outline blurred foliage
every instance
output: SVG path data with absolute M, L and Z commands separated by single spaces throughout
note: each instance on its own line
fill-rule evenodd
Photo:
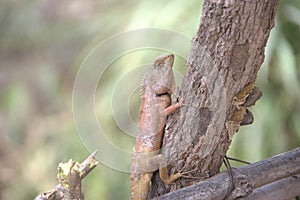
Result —
M 183 33 L 192 38 L 198 27 L 201 11 L 201 1 L 184 1 L 176 0 L 169 3 L 161 1 L 109 1 L 75 0 L 71 1 L 61 0 L 17 0 L 13 1 L 1 0 L 0 5 L 0 153 L 1 158 L 0 199 L 32 199 L 38 192 L 50 189 L 56 184 L 56 165 L 71 158 L 80 162 L 88 155 L 77 134 L 73 119 L 72 108 L 72 96 L 73 84 L 80 65 L 85 57 L 98 43 L 119 32 L 140 28 L 151 27 L 174 30 Z M 300 52 L 300 2 L 296 0 L 280 1 L 275 28 L 273 29 L 267 46 L 265 62 L 258 75 L 257 84 L 265 94 L 252 109 L 256 120 L 253 125 L 243 127 L 234 139 L 228 155 L 252 162 L 298 147 L 300 143 L 300 104 L 299 100 Z M 131 152 L 134 139 L 123 133 L 114 120 L 114 115 L 122 115 L 122 113 L 115 113 L 109 108 L 112 100 L 112 92 L 117 85 L 116 80 L 132 69 L 129 65 L 140 64 L 143 56 L 136 52 L 130 55 L 114 62 L 99 82 L 96 97 L 102 103 L 96 103 L 95 107 L 99 122 L 106 132 L 113 133 L 106 136 L 119 146 Z M 120 172 L 100 164 L 86 179 L 83 184 L 86 199 L 129 199 L 129 182 L 128 173 Z M 117 110 L 125 106 L 129 111 L 132 119 L 136 124 L 139 111 L 139 91 L 137 87 L 127 101 L 123 95 L 116 100 Z M 184 61 L 176 58 L 178 71 L 185 72 Z M 147 55 L 154 57 L 163 52 L 147 50 Z M 139 77 L 123 85 L 131 87 Z M 135 127 L 129 127 L 125 130 L 135 132 Z M 139 57 L 139 61 L 132 57 Z

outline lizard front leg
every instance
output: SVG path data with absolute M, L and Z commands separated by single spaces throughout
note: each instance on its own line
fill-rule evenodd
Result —
M 159 174 L 162 181 L 167 184 L 170 184 L 182 176 L 180 173 L 178 173 L 170 175 L 168 174 L 167 163 L 165 158 L 162 154 L 158 154 L 146 160 L 143 166 L 147 166 L 149 167 L 148 170 L 152 172 L 159 170 Z M 181 99 L 180 102 L 173 104 L 164 109 L 164 115 L 167 116 L 171 115 L 172 114 L 178 110 L 182 105 L 183 103 L 183 99 Z
M 183 103 L 183 99 L 182 99 L 177 103 L 173 104 L 164 109 L 164 112 L 166 116 L 168 116 L 172 114 L 181 107 Z

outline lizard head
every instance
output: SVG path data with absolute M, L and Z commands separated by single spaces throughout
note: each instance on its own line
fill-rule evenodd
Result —
M 172 54 L 167 54 L 169 55 L 164 55 L 157 58 L 155 60 L 151 70 L 150 71 L 148 82 L 152 90 L 156 95 L 171 94 L 172 94 L 175 88 L 174 74 L 173 73 L 172 68 L 174 60 L 174 55 Z

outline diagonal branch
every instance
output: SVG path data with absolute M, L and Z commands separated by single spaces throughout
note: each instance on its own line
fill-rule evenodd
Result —
M 231 198 L 244 197 L 248 199 L 289 199 L 300 194 L 300 147 L 293 150 L 282 154 L 280 154 L 272 157 L 249 165 L 233 169 L 235 182 L 235 189 L 232 193 Z M 230 185 L 230 180 L 227 171 L 225 171 L 205 180 L 188 187 L 186 187 L 156 198 L 157 200 L 174 199 L 195 199 L 208 200 L 212 199 L 221 200 L 225 197 Z M 280 195 L 275 198 L 276 194 L 282 194 Z M 267 194 L 269 194 L 265 197 L 262 197 Z

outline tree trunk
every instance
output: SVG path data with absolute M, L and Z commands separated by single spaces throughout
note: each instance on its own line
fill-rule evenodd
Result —
M 169 117 L 165 130 L 162 153 L 168 160 L 171 168 L 170 173 L 181 171 L 185 172 L 193 170 L 188 176 L 200 177 L 200 179 L 182 178 L 171 185 L 164 185 L 156 173 L 153 179 L 150 197 L 159 196 L 213 176 L 219 172 L 221 166 L 234 134 L 242 124 L 252 123 L 252 117 L 247 108 L 255 103 L 260 94 L 258 89 L 253 87 L 259 69 L 263 63 L 265 46 L 275 19 L 277 0 L 262 0 L 258 1 L 250 0 L 235 1 L 225 0 L 204 0 L 200 27 L 193 39 L 190 53 L 187 63 L 188 71 L 183 81 L 179 96 L 184 99 L 184 106 L 175 114 Z

